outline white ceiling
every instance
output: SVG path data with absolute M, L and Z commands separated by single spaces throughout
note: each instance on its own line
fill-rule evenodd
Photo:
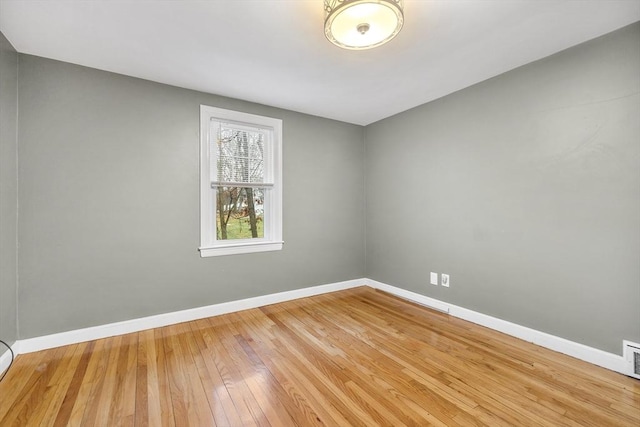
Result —
M 405 0 L 405 26 L 397 38 L 382 47 L 365 51 L 344 51 L 326 41 L 323 31 L 323 0 L 0 0 L 0 29 L 19 52 L 55 59 L 178 86 L 284 108 L 319 116 L 365 125 L 451 93 L 496 75 L 640 20 L 640 0 L 443 0 L 435 1 Z

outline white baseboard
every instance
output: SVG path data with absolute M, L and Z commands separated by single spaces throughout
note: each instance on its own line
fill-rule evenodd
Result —
M 451 315 L 521 339 L 602 367 L 627 375 L 627 364 L 624 357 L 578 343 L 546 333 L 467 309 L 400 288 L 366 278 L 366 284 L 373 288 L 382 290 L 392 294 L 435 309 Z
M 0 345 L 4 351 L 0 357 L 0 377 L 4 372 L 9 366 L 12 360 L 11 351 L 7 349 L 1 343 Z M 17 340 L 12 346 L 11 344 L 11 349 L 16 357 L 19 353 L 19 343 Z
M 450 304 L 417 293 L 369 279 L 366 279 L 367 286 L 384 291 L 397 296 L 445 313 L 450 314 Z
M 16 355 L 103 338 L 200 319 L 257 307 L 366 285 L 446 313 L 459 318 L 478 324 L 605 368 L 627 375 L 627 364 L 623 356 L 610 353 L 562 338 L 451 304 L 410 291 L 369 279 L 356 279 L 346 281 L 261 296 L 235 301 L 141 318 L 17 341 L 12 347 Z M 0 372 L 7 368 L 10 360 L 10 354 L 7 350 L 0 358 Z
M 224 314 L 263 306 L 292 300 L 366 285 L 364 279 L 352 280 L 288 291 L 234 301 L 135 319 L 60 333 L 20 340 L 19 345 L 20 353 L 28 353 L 51 348 L 140 331 Z

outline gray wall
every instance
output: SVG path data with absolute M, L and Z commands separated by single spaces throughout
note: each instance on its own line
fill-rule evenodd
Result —
M 17 145 L 17 87 L 18 57 L 16 51 L 0 31 L 0 339 L 10 345 L 17 339 L 17 302 L 16 298 L 17 288 L 17 161 L 16 155 Z M 0 356 L 7 350 L 0 346 Z
M 27 55 L 20 55 L 19 96 L 19 172 L 20 186 L 19 265 L 20 337 L 25 338 L 288 290 L 364 277 L 364 160 L 363 127 L 191 91 Z M 284 250 L 275 252 L 201 259 L 197 250 L 199 243 L 199 104 L 205 104 L 284 119 Z
M 640 127 L 640 23 L 525 66 L 459 92 L 366 127 L 367 215 L 367 277 L 621 355 L 623 338 L 640 342 Z M 450 289 L 429 285 L 429 271 L 451 274 Z

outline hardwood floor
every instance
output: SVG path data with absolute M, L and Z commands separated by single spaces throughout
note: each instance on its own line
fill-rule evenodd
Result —
M 294 426 L 403 426 L 480 426 L 640 426 L 640 381 L 580 361 L 367 288 L 358 288 L 226 315 L 19 356 L 0 387 L 0 426 Z

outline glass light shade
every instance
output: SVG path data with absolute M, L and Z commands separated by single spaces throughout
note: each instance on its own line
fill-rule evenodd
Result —
M 367 49 L 382 45 L 396 36 L 403 26 L 403 20 L 402 0 L 325 0 L 325 34 L 328 40 L 341 48 L 357 50 Z

